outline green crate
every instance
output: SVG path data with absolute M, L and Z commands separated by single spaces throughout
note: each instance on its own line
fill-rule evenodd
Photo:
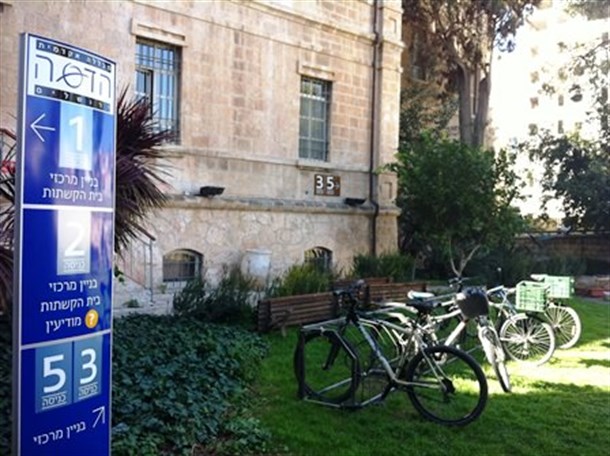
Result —
M 556 298 L 563 299 L 572 297 L 574 293 L 574 278 L 567 276 L 555 276 L 547 275 L 544 279 L 544 284 L 549 285 L 548 294 L 548 298 Z
M 516 291 L 516 307 L 518 310 L 530 312 L 544 312 L 548 305 L 547 299 L 548 287 L 546 283 L 526 281 L 522 281 L 517 284 Z

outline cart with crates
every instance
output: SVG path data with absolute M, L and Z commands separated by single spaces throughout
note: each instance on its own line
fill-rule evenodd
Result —
M 544 274 L 532 274 L 532 278 L 535 282 L 525 281 L 526 285 L 522 285 L 522 296 L 521 304 L 524 311 L 544 312 L 545 317 L 553 327 L 557 341 L 557 347 L 564 349 L 570 348 L 576 344 L 580 337 L 582 330 L 582 324 L 577 312 L 568 305 L 568 300 L 574 295 L 574 278 L 569 276 L 556 276 Z M 517 306 L 519 309 L 519 284 L 517 290 Z

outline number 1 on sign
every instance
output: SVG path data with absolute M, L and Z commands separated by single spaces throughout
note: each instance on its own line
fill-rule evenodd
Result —
M 62 167 L 92 171 L 93 162 L 93 134 L 92 130 L 93 122 L 93 114 L 91 109 L 69 103 L 64 103 L 61 105 L 60 120 L 59 166 Z
M 77 116 L 69 120 L 69 126 L 75 126 L 76 133 L 75 136 L 75 148 L 77 152 L 83 152 L 83 123 L 84 121 L 82 116 Z

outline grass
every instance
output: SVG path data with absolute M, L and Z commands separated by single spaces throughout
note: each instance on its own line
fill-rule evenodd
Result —
M 490 395 L 487 406 L 480 419 L 464 428 L 446 428 L 424 420 L 419 416 L 403 392 L 392 393 L 385 402 L 356 411 L 340 410 L 302 401 L 297 398 L 292 359 L 298 332 L 290 330 L 286 338 L 277 333 L 267 336 L 271 346 L 270 354 L 265 361 L 257 387 L 262 397 L 258 417 L 273 434 L 278 452 L 294 455 L 378 456 L 404 454 L 431 455 L 606 455 L 610 445 L 610 305 L 575 299 L 572 304 L 582 318 L 583 332 L 579 343 L 569 350 L 557 351 L 548 364 L 529 369 L 513 363 L 508 364 L 514 393 L 504 394 L 488 366 Z

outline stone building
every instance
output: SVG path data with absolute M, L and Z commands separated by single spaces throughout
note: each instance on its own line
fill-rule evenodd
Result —
M 16 129 L 19 33 L 28 32 L 75 45 L 109 57 L 117 63 L 118 91 L 127 86 L 134 95 L 151 97 L 159 122 L 176 133 L 176 142 L 164 146 L 171 172 L 166 190 L 171 199 L 167 207 L 150 217 L 149 234 L 136 243 L 120 264 L 128 276 L 151 290 L 160 290 L 203 272 L 217 278 L 225 266 L 243 265 L 261 258 L 264 275 L 269 260 L 269 274 L 274 277 L 293 264 L 312 259 L 346 271 L 356 253 L 373 254 L 396 250 L 398 211 L 394 203 L 396 188 L 395 176 L 379 169 L 394 158 L 398 138 L 402 12 L 400 0 L 249 0 L 175 1 L 132 0 L 99 2 L 79 0 L 41 2 L 0 0 L 0 127 Z

